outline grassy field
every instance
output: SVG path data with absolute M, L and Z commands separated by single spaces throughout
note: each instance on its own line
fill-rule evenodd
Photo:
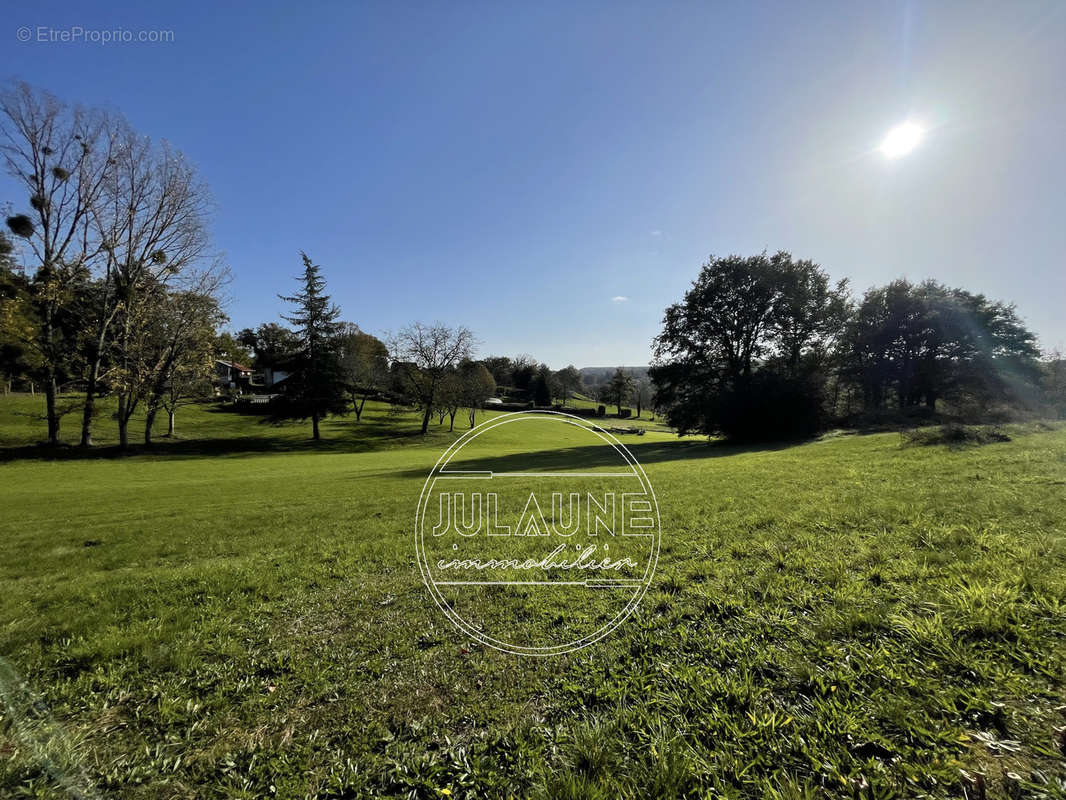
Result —
M 8 702 L 0 732 L 0 796 L 426 798 L 978 797 L 982 779 L 989 797 L 1062 797 L 1066 792 L 1066 715 L 1066 429 L 1038 425 L 1008 429 L 1013 440 L 972 447 L 906 445 L 898 434 L 839 435 L 796 446 L 739 449 L 652 432 L 626 440 L 657 490 L 664 542 L 657 577 L 637 613 L 608 638 L 583 651 L 548 659 L 518 658 L 481 646 L 458 633 L 431 602 L 414 560 L 413 513 L 425 476 L 453 436 L 435 425 L 426 440 L 410 435 L 415 419 L 373 406 L 364 421 L 330 420 L 321 446 L 308 443 L 308 425 L 268 426 L 205 406 L 184 410 L 177 421 L 181 439 L 130 457 L 32 457 L 26 446 L 40 438 L 39 398 L 0 396 L 0 597 L 0 686 Z M 501 457 L 539 446 L 518 439 L 501 444 Z

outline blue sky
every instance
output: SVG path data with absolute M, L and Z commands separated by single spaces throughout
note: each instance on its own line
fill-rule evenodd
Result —
M 522 3 L 453 1 L 402 3 L 25 3 L 5 15 L 0 76 L 21 78 L 71 101 L 118 109 L 143 133 L 172 142 L 198 165 L 216 200 L 213 240 L 234 273 L 229 310 L 234 328 L 276 320 L 304 249 L 321 265 L 345 318 L 378 335 L 415 320 L 465 324 L 478 334 L 482 355 L 529 353 L 555 367 L 646 363 L 665 306 L 679 299 L 708 255 L 784 249 L 816 261 L 859 291 L 897 277 L 933 278 L 1015 302 L 1045 347 L 1066 347 L 1066 147 L 1066 3 L 1040 3 Z M 113 44 L 16 41 L 20 28 L 85 29 L 172 30 L 174 42 Z M 929 128 L 922 145 L 907 157 L 888 162 L 876 149 L 887 129 L 911 117 Z M 0 182 L 0 200 L 25 205 L 6 176 Z

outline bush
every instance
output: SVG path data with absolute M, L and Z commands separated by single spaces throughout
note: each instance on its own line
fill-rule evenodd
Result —
M 625 409 L 621 409 L 617 416 L 621 419 L 629 418 L 632 414 L 632 410 L 628 408 L 623 408 Z
M 583 408 L 561 407 L 557 410 L 569 415 L 585 418 L 595 418 L 602 415 L 598 413 L 597 409 L 593 408 Z
M 900 432 L 901 444 L 928 446 L 945 444 L 950 447 L 960 447 L 968 445 L 980 445 L 1011 441 L 1011 437 L 996 426 L 963 425 L 956 423 L 948 423 L 935 428 L 916 428 Z
M 606 407 L 603 405 L 598 405 L 596 411 L 596 417 L 604 417 L 606 414 Z
M 724 391 L 711 401 L 712 432 L 720 433 L 733 441 L 771 441 L 803 438 L 813 435 L 823 426 L 823 398 L 821 389 L 816 380 L 786 378 L 771 371 L 763 371 L 753 375 L 747 386 Z

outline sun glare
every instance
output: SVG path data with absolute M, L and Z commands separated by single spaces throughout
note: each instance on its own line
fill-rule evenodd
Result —
M 888 158 L 898 158 L 912 151 L 920 142 L 924 133 L 923 128 L 914 122 L 906 122 L 891 129 L 885 137 L 880 146 L 881 153 Z

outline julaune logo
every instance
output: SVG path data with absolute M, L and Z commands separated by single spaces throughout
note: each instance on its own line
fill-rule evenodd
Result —
M 654 573 L 659 551 L 658 502 L 643 470 L 628 449 L 607 432 L 577 417 L 547 411 L 501 415 L 468 432 L 443 455 L 424 485 L 416 517 L 416 547 L 424 580 L 439 608 L 463 631 L 490 646 L 517 654 L 552 655 L 587 646 L 608 634 L 634 611 Z

